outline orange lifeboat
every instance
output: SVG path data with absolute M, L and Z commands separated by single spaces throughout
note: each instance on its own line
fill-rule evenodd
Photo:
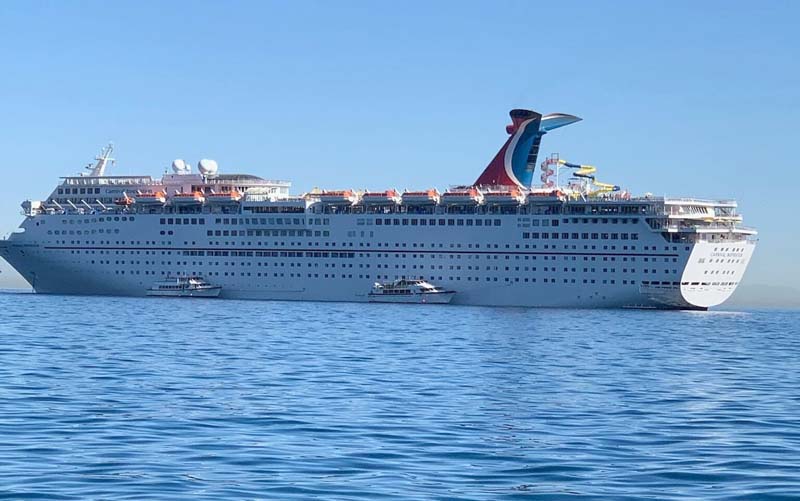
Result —
M 191 193 L 177 193 L 170 198 L 173 205 L 179 205 L 183 206 L 192 205 L 198 205 L 202 204 L 205 200 L 204 196 L 200 191 L 196 191 Z
M 402 202 L 405 204 L 435 204 L 439 202 L 441 196 L 436 189 L 430 189 L 425 191 L 405 191 L 402 195 Z
M 124 194 L 124 196 L 115 200 L 114 202 L 115 204 L 116 205 L 124 207 L 128 207 L 134 204 L 135 200 L 127 195 L 128 194 Z
M 137 194 L 136 199 L 136 204 L 151 205 L 164 205 L 166 202 L 166 196 L 164 192 L 159 192 L 155 193 L 143 193 Z
M 522 203 L 525 197 L 523 193 L 518 189 L 512 188 L 507 190 L 491 191 L 487 191 L 483 193 L 483 196 L 485 203 L 500 205 L 514 205 Z
M 446 192 L 441 196 L 441 202 L 445 204 L 454 205 L 472 205 L 479 204 L 483 199 L 481 194 L 474 186 L 473 188 L 453 189 Z
M 355 202 L 357 198 L 355 193 L 351 190 L 340 190 L 338 191 L 324 191 L 316 195 L 320 200 L 321 202 L 329 204 L 351 204 Z
M 233 204 L 237 203 L 241 200 L 242 196 L 236 189 L 231 191 L 218 193 L 210 193 L 205 196 L 205 198 L 209 203 L 218 204 Z
M 361 197 L 363 204 L 382 205 L 391 205 L 398 204 L 401 200 L 399 195 L 396 190 L 391 189 L 381 192 L 365 192 Z

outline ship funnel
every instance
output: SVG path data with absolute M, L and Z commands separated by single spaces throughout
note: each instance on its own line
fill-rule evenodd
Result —
M 513 124 L 506 126 L 506 132 L 511 135 L 473 185 L 480 186 L 515 186 L 529 188 L 532 182 L 542 136 L 549 131 L 580 121 L 580 117 L 559 113 L 542 115 L 534 111 L 522 109 L 514 109 L 509 113 Z

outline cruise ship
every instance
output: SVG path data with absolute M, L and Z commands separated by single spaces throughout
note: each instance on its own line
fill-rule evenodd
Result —
M 200 277 L 221 287 L 221 298 L 367 302 L 374 283 L 405 279 L 422 280 L 455 293 L 450 304 L 529 307 L 703 309 L 723 303 L 738 286 L 755 249 L 757 231 L 743 226 L 735 201 L 635 195 L 614 184 L 598 181 L 597 168 L 551 155 L 538 159 L 543 135 L 581 120 L 577 116 L 512 109 L 505 142 L 474 183 L 440 190 L 401 191 L 319 190 L 292 196 L 289 182 L 221 171 L 213 160 L 200 160 L 195 171 L 180 159 L 162 177 L 113 175 L 112 145 L 105 147 L 82 175 L 64 177 L 45 200 L 23 202 L 24 221 L 0 243 L 0 253 L 38 293 L 143 296 L 159 281 L 176 276 Z

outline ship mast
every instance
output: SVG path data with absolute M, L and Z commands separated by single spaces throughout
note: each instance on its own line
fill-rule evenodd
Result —
M 114 163 L 115 159 L 110 157 L 113 150 L 113 143 L 109 143 L 106 147 L 102 149 L 99 155 L 95 157 L 96 162 L 93 167 L 92 165 L 85 167 L 90 171 L 89 176 L 92 177 L 100 177 L 104 176 L 104 173 L 107 166 L 108 162 Z

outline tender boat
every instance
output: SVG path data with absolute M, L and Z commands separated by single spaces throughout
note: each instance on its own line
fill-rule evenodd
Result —
M 451 301 L 456 291 L 449 291 L 420 279 L 400 279 L 391 282 L 375 283 L 371 291 L 368 295 L 369 302 L 402 303 L 419 303 L 446 304 Z
M 147 296 L 178 297 L 201 297 L 210 298 L 217 297 L 221 294 L 222 287 L 217 285 L 213 285 L 205 281 L 202 277 L 194 276 L 179 276 L 177 277 L 171 277 L 165 280 L 157 282 L 147 291 Z

